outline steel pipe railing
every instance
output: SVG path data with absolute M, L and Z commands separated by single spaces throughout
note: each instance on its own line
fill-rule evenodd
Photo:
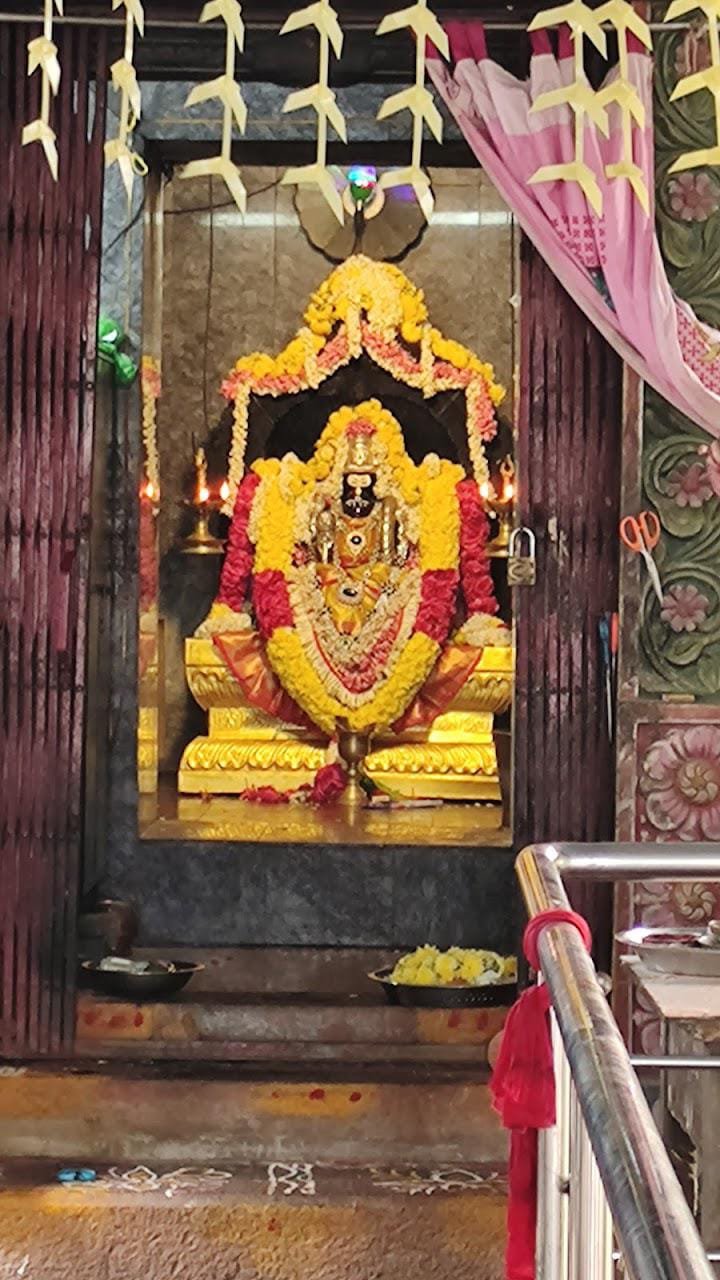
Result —
M 577 1100 L 607 1200 L 621 1254 L 632 1280 L 713 1280 L 714 1275 L 693 1220 L 590 958 L 576 929 L 567 923 L 543 928 L 538 940 L 539 960 L 568 1063 Z M 578 845 L 545 845 L 526 848 L 517 858 L 517 873 L 530 918 L 552 908 L 570 908 L 561 875 L 603 880 L 656 878 L 720 878 L 720 847 L 684 845 L 679 848 L 620 845 L 610 849 Z M 558 1246 L 555 1232 L 548 1232 L 547 1249 L 541 1233 L 538 1250 L 538 1280 L 557 1280 Z

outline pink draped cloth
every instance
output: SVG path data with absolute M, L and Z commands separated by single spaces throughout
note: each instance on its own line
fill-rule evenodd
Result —
M 542 94 L 569 84 L 574 78 L 572 48 L 567 28 L 560 31 L 558 57 L 552 53 L 547 32 L 534 33 L 529 80 L 522 82 L 488 58 L 482 22 L 447 23 L 454 70 L 449 69 L 433 48 L 427 64 L 433 81 L 479 161 L 523 229 L 569 293 L 624 360 L 670 402 L 713 436 L 720 437 L 720 332 L 700 322 L 692 309 L 673 294 L 664 268 L 654 223 L 654 163 L 652 113 L 652 60 L 630 36 L 629 75 L 646 109 L 645 128 L 633 127 L 634 160 L 642 170 L 649 195 L 650 213 L 646 215 L 626 179 L 606 179 L 604 166 L 621 159 L 621 112 L 617 105 L 608 106 L 609 138 L 605 138 L 585 119 L 585 160 L 595 175 L 603 197 L 603 214 L 597 217 L 576 183 L 557 181 L 529 186 L 528 179 L 542 166 L 574 160 L 574 115 L 566 105 L 530 115 L 531 104 Z M 607 81 L 618 76 L 613 68 Z

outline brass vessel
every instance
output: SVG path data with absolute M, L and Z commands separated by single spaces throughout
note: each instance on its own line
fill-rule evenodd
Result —
M 347 784 L 339 802 L 344 807 L 354 810 L 363 806 L 366 800 L 366 795 L 360 780 L 363 773 L 363 764 L 369 752 L 372 735 L 371 731 L 362 732 L 351 729 L 346 719 L 338 719 L 338 752 L 347 772 Z

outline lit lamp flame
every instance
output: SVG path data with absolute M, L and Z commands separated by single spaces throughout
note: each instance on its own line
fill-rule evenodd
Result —
M 219 496 L 224 504 L 230 496 L 230 487 L 228 481 L 224 480 L 221 485 L 219 491 Z

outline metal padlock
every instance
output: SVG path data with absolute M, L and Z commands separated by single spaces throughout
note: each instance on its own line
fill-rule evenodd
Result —
M 534 533 L 527 526 L 514 529 L 511 535 L 508 548 L 507 576 L 509 586 L 534 586 L 536 582 L 536 541 Z M 527 550 L 523 553 L 523 543 L 525 543 Z

